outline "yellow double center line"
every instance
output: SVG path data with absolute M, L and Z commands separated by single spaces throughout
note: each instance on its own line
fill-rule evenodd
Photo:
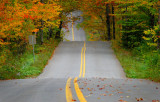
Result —
M 81 55 L 81 61 L 80 72 L 79 76 L 81 79 L 82 75 L 84 78 L 85 74 L 85 54 L 86 48 L 86 44 L 84 41 L 84 47 L 82 48 Z M 71 85 L 71 80 L 73 79 L 69 78 L 67 81 L 66 88 L 66 98 L 67 102 L 71 102 L 75 101 L 72 96 Z M 81 91 L 77 82 L 77 78 L 78 80 L 77 76 L 74 80 L 74 87 L 78 98 L 80 102 L 87 102 L 84 96 L 83 95 L 82 91 Z
M 86 43 L 84 41 L 84 47 L 82 48 L 81 55 L 81 61 L 80 72 L 79 76 L 80 78 L 85 76 L 85 55 L 86 47 Z M 82 72 L 83 70 L 83 74 Z

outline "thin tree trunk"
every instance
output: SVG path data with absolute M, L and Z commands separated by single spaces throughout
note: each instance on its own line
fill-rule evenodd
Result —
M 157 46 L 159 50 L 160 48 L 160 32 L 158 32 L 158 43 L 157 41 L 158 45 L 159 46 Z M 160 30 L 160 4 L 159 6 L 159 16 L 158 20 L 159 28 Z M 159 0 L 159 1 L 160 1 L 160 0 Z
M 153 14 L 151 13 L 149 13 L 150 21 L 150 26 L 149 24 L 150 28 L 154 28 L 154 20 L 155 18 Z M 149 10 L 149 12 L 150 12 L 150 11 Z
M 40 39 L 41 37 L 41 46 L 43 43 L 43 20 L 41 18 L 41 32 L 40 37 L 41 35 Z M 43 0 L 40 0 L 41 3 L 43 3 Z
M 110 27 L 110 18 L 109 13 L 110 9 L 109 8 L 109 4 L 107 2 L 106 7 L 106 26 L 108 33 L 108 40 L 111 40 Z M 106 38 L 105 37 L 105 39 L 106 39 Z
M 51 38 L 53 33 L 52 28 L 53 27 L 49 27 L 49 38 Z
M 126 26 L 125 30 L 127 31 L 128 29 L 128 25 L 127 27 L 128 21 L 128 16 L 125 16 L 125 23 L 126 21 L 125 25 L 126 24 L 125 28 Z M 126 9 L 125 13 L 127 13 L 128 9 L 127 3 L 126 5 Z M 128 40 L 128 34 L 124 35 L 127 37 L 126 41 L 127 39 L 127 43 L 128 43 L 129 39 Z
M 112 4 L 112 11 L 113 17 L 112 15 L 113 23 L 113 39 L 115 39 L 115 23 L 114 10 L 114 6 Z
M 154 14 L 153 14 L 149 11 L 150 23 L 150 27 L 153 28 L 154 28 L 155 23 L 154 22 L 155 17 Z M 150 0 L 151 3 L 153 0 Z M 153 6 L 150 7 L 153 8 Z M 149 9 L 148 8 L 148 10 L 149 10 Z
M 60 33 L 61 35 L 62 23 L 63 25 L 62 19 L 60 22 L 59 29 L 56 33 L 55 39 L 56 38 L 57 39 L 61 38 Z M 63 14 L 60 14 L 60 18 L 61 20 L 61 15 Z
M 41 37 L 41 46 L 43 43 L 43 20 L 41 18 L 41 32 L 40 37 L 41 35 L 40 39 Z

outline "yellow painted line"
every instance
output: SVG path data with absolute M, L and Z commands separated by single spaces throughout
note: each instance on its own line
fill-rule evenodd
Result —
M 72 18 L 72 13 L 71 11 L 71 15 L 72 25 L 72 37 L 74 42 L 74 34 L 73 23 L 73 18 L 72 20 L 73 16 Z
M 82 48 L 81 55 L 81 61 L 80 72 L 79 77 L 84 77 L 85 75 L 85 55 L 86 47 L 86 43 L 84 41 L 84 47 Z M 82 71 L 83 69 L 83 73 Z
M 82 48 L 81 55 L 81 61 L 80 72 L 79 77 L 83 76 L 82 75 L 83 62 L 83 52 L 84 48 Z
M 68 102 L 72 102 L 73 97 L 72 96 L 71 87 L 70 89 L 71 80 L 73 79 L 69 78 L 67 81 L 66 88 L 66 101 Z
M 85 75 L 85 57 L 86 45 L 85 41 L 84 40 L 84 53 L 82 54 L 84 54 L 83 58 L 84 62 L 83 63 L 83 79 Z
M 81 91 L 77 82 L 77 76 L 74 80 L 74 85 L 77 96 L 80 102 L 87 102 L 84 96 L 83 97 L 83 93 Z
M 83 70 L 83 78 L 85 75 L 85 56 L 86 46 L 84 49 L 84 57 Z

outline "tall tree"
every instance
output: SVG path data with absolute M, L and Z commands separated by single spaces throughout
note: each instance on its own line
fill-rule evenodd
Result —
M 110 12 L 109 3 L 106 3 L 106 20 L 107 28 L 106 26 L 108 33 L 107 31 L 108 36 L 108 40 L 111 40 L 110 27 L 110 18 L 109 14 Z M 107 39 L 106 38 L 106 40 L 107 40 Z
M 159 31 L 160 29 L 160 0 L 159 0 L 158 9 L 158 15 L 159 15 L 158 19 Z M 160 49 L 160 32 L 158 32 L 158 49 Z
M 112 14 L 113 26 L 113 39 L 115 39 L 115 22 L 114 9 L 114 2 L 112 2 Z

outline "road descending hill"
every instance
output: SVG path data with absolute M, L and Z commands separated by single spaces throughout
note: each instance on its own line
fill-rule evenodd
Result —
M 45 68 L 42 74 L 36 78 L 32 79 L 24 79 L 16 80 L 0 81 L 0 102 L 135 102 L 139 101 L 146 102 L 160 102 L 160 84 L 152 82 L 147 80 L 135 79 L 129 79 L 125 77 L 125 74 L 111 47 L 110 42 L 104 42 L 100 41 L 92 42 L 86 41 L 84 30 L 81 28 L 77 30 L 76 25 L 83 20 L 82 18 L 77 21 L 68 23 L 69 27 L 69 32 L 63 29 L 66 35 L 64 37 L 64 41 L 60 43 L 60 45 L 56 48 L 55 53 L 53 57 Z M 72 16 L 79 16 L 83 12 L 77 11 L 72 13 Z

